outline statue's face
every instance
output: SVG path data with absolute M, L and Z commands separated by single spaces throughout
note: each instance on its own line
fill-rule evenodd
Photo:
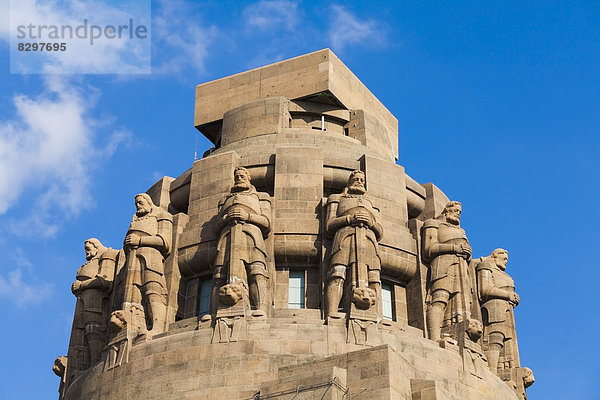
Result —
M 236 170 L 234 174 L 234 179 L 236 184 L 244 182 L 248 182 L 249 180 L 248 174 L 243 170 Z
M 348 191 L 351 193 L 361 193 L 361 194 L 366 192 L 365 185 L 365 176 L 362 174 L 357 174 L 359 173 L 355 174 L 350 178 Z
M 139 216 L 145 215 L 151 212 L 151 207 L 150 205 L 144 197 L 140 196 L 139 196 L 135 198 L 136 214 Z
M 86 242 L 84 246 L 84 250 L 86 255 L 86 260 L 90 260 L 94 257 L 95 257 L 98 251 L 97 250 L 95 246 L 90 242 Z
M 236 170 L 234 173 L 234 187 L 240 189 L 249 189 L 250 187 L 250 178 L 248 174 L 245 170 Z
M 462 209 L 460 205 L 454 205 L 446 210 L 446 214 L 445 215 L 448 222 L 455 225 L 459 225 L 460 223 L 460 219 L 462 211 Z
M 494 254 L 494 259 L 496 264 L 500 269 L 505 270 L 507 265 L 508 257 L 508 253 L 504 252 L 500 252 L 502 253 L 498 253 Z

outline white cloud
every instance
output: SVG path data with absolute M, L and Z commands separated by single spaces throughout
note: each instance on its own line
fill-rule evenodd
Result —
M 263 31 L 282 28 L 288 30 L 294 30 L 298 22 L 298 3 L 293 1 L 281 0 L 262 0 L 250 5 L 244 9 L 243 14 L 245 20 L 248 27 L 252 28 L 256 28 Z
M 105 157 L 111 157 L 121 144 L 128 145 L 132 144 L 133 140 L 133 136 L 131 132 L 123 129 L 120 129 L 113 132 L 110 136 L 108 141 L 105 146 L 101 150 L 101 154 Z
M 352 44 L 362 44 L 371 46 L 376 45 L 382 45 L 386 43 L 386 36 L 385 31 L 379 23 L 373 19 L 361 20 L 342 6 L 336 5 L 331 6 L 332 20 L 328 34 L 331 46 L 335 50 L 339 51 Z
M 94 102 L 94 88 L 82 88 L 55 76 L 49 76 L 44 79 L 45 91 L 36 96 L 16 95 L 13 99 L 16 115 L 12 120 L 0 121 L 0 216 L 16 205 L 25 190 L 32 196 L 33 205 L 26 219 L 11 221 L 12 231 L 26 237 L 36 231 L 50 237 L 56 232 L 64 217 L 78 215 L 81 211 L 93 207 L 90 191 L 90 177 L 95 165 L 113 153 L 118 145 L 130 136 L 126 131 L 120 130 L 108 135 L 107 143 L 101 146 L 94 141 L 96 130 L 102 125 L 87 113 Z
M 217 39 L 219 32 L 215 25 L 202 24 L 199 14 L 195 11 L 193 3 L 177 0 L 160 0 L 158 9 L 153 16 L 153 74 L 168 74 L 177 73 L 181 75 L 190 70 L 195 73 L 202 74 L 206 72 L 205 60 L 208 56 L 208 47 Z
M 26 306 L 38 304 L 48 298 L 52 292 L 52 286 L 46 283 L 29 283 L 24 281 L 22 271 L 20 268 L 16 268 L 5 276 L 0 276 L 0 298 L 5 298 L 14 303 L 18 309 L 24 309 Z
M 28 269 L 30 272 L 33 265 L 26 255 L 25 251 L 21 248 L 19 247 L 15 247 L 12 254 L 12 258 L 18 267 Z

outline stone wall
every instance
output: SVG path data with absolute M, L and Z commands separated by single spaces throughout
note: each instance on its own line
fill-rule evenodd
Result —
M 133 346 L 129 363 L 105 373 L 101 363 L 91 369 L 71 386 L 66 399 L 251 399 L 259 391 L 261 398 L 291 399 L 299 391 L 298 399 L 342 398 L 344 392 L 349 399 L 476 400 L 516 399 L 515 393 L 486 369 L 480 378 L 462 371 L 462 360 L 456 349 L 444 349 L 423 338 L 420 331 L 402 324 L 383 327 L 374 344 L 366 347 L 348 343 L 344 326 L 322 325 L 315 310 L 286 310 L 269 319 L 249 321 L 243 337 L 237 342 L 214 343 L 210 323 L 199 323 L 196 318 L 174 323 L 167 333 L 150 341 Z M 331 397 L 322 397 L 326 391 Z M 338 385 L 332 383 L 335 377 Z

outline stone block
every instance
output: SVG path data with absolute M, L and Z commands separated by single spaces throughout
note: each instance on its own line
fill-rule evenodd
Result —
M 221 134 L 221 145 L 223 146 L 245 138 L 272 133 L 279 133 L 283 128 L 288 126 L 288 122 L 290 118 L 288 110 L 288 100 L 282 97 L 271 97 L 250 102 L 225 112 L 223 116 L 223 124 Z
M 434 218 L 440 215 L 446 205 L 450 201 L 448 198 L 438 187 L 431 183 L 426 183 L 422 185 L 426 192 L 425 204 L 423 212 L 418 216 L 419 220 L 424 221 L 431 218 Z

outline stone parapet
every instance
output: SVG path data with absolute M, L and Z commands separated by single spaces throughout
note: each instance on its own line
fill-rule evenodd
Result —
M 197 318 L 179 322 L 179 330 L 174 327 L 160 337 L 133 345 L 128 363 L 106 372 L 102 363 L 90 369 L 72 384 L 64 398 L 69 399 L 229 399 L 252 399 L 258 392 L 263 399 L 278 394 L 279 398 L 290 398 L 299 393 L 298 399 L 321 399 L 325 392 L 332 396 L 346 394 L 345 398 L 359 396 L 371 399 L 417 399 L 508 400 L 517 398 L 513 391 L 489 371 L 484 371 L 484 377 L 478 378 L 462 370 L 462 360 L 457 351 L 441 348 L 423 338 L 420 331 L 400 323 L 379 327 L 374 346 L 365 346 L 347 342 L 347 329 L 343 326 L 327 326 L 310 310 L 295 310 L 276 318 L 252 320 L 247 323 L 246 339 L 236 342 L 214 343 L 214 331 L 209 324 L 199 323 Z M 437 397 L 421 397 L 428 389 L 433 387 Z M 285 397 L 291 389 L 292 396 Z

